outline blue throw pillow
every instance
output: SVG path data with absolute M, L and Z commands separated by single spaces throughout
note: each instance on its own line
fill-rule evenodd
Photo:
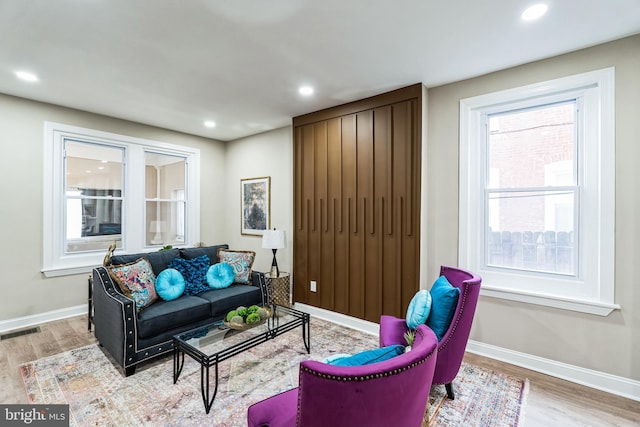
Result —
M 211 288 L 217 289 L 221 289 L 229 287 L 234 281 L 235 275 L 234 269 L 230 264 L 219 262 L 209 267 L 206 277 L 206 281 Z
M 410 303 L 406 315 L 406 322 L 409 329 L 416 329 L 418 325 L 423 324 L 426 322 L 431 310 L 432 299 L 428 290 L 420 290 L 415 294 Z
M 159 274 L 156 280 L 156 292 L 163 300 L 170 301 L 179 298 L 184 292 L 186 285 L 184 278 L 180 272 L 175 269 L 167 268 Z
M 404 353 L 404 345 L 390 345 L 392 346 L 382 347 L 377 349 L 364 351 L 351 356 L 332 360 L 326 363 L 337 366 L 361 366 L 384 361 Z
M 442 339 L 449 327 L 456 309 L 460 293 L 459 289 L 451 285 L 445 276 L 440 276 L 433 285 L 430 291 L 432 299 L 431 311 L 427 320 L 427 326 L 434 332 L 439 342 Z
M 206 281 L 206 275 L 210 265 L 210 261 L 208 255 L 203 255 L 189 260 L 178 258 L 172 259 L 167 268 L 172 268 L 177 270 L 181 273 L 185 280 L 186 284 L 184 293 L 187 295 L 195 295 L 206 290 L 210 289 L 208 284 Z

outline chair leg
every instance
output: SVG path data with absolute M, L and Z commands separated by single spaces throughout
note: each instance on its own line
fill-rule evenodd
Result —
M 453 390 L 452 383 L 446 383 L 445 386 L 448 398 L 452 400 L 456 399 L 455 398 Z
M 134 365 L 127 367 L 124 370 L 125 374 L 125 378 L 126 377 L 133 375 L 135 373 L 136 367 L 138 365 Z

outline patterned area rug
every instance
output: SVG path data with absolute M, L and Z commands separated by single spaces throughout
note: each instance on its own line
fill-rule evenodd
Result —
M 311 325 L 312 353 L 306 355 L 300 332 L 292 331 L 237 356 L 219 365 L 219 387 L 211 412 L 207 415 L 204 410 L 200 389 L 200 366 L 187 356 L 182 374 L 174 386 L 172 379 L 172 357 L 165 357 L 139 366 L 134 376 L 123 377 L 110 358 L 96 345 L 87 346 L 25 364 L 20 367 L 29 401 L 36 404 L 66 403 L 70 405 L 70 426 L 200 426 L 235 427 L 246 426 L 246 408 L 253 403 L 297 385 L 299 363 L 306 359 L 320 360 L 335 354 L 356 352 L 377 347 L 376 337 L 314 318 Z M 453 401 L 444 398 L 444 386 L 433 386 L 430 398 L 429 412 L 430 426 L 516 426 L 521 423 L 527 385 L 526 380 L 509 377 L 471 365 L 464 365 L 454 385 L 457 398 Z

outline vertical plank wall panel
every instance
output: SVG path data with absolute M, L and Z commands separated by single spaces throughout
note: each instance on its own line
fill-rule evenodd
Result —
M 294 263 L 293 267 L 294 301 L 300 302 L 367 320 L 377 322 L 381 314 L 403 316 L 409 301 L 419 287 L 420 158 L 421 154 L 420 127 L 421 85 L 414 85 L 393 92 L 294 118 Z M 310 292 L 310 280 L 317 281 L 317 292 Z

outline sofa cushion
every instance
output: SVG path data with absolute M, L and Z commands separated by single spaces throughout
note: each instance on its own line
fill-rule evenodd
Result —
M 262 304 L 262 297 L 260 288 L 251 285 L 239 284 L 236 283 L 226 288 L 220 289 L 212 289 L 199 293 L 196 297 L 204 299 L 210 302 L 211 310 L 210 315 L 214 318 L 224 318 L 228 312 L 240 306 L 248 307 L 255 304 L 258 305 Z
M 153 271 L 156 275 L 166 268 L 171 260 L 180 256 L 179 249 L 172 249 L 170 250 L 165 250 L 154 252 L 133 254 L 113 255 L 111 258 L 111 265 L 117 265 L 131 263 L 142 257 L 148 259 L 151 264 Z
M 125 295 L 130 298 L 135 302 L 136 308 L 139 311 L 149 306 L 159 299 L 155 289 L 156 278 L 153 272 L 150 262 L 145 258 L 140 258 L 134 262 L 115 266 L 111 266 L 107 268 L 109 274 L 117 284 Z
M 206 276 L 210 263 L 209 259 L 207 255 L 202 255 L 192 259 L 175 258 L 169 263 L 168 267 L 176 270 L 180 272 L 184 278 L 186 285 L 184 293 L 187 295 L 195 295 L 210 288 L 206 281 Z
M 156 280 L 156 291 L 160 298 L 167 301 L 174 300 L 181 296 L 184 292 L 186 285 L 184 278 L 179 271 L 171 268 L 168 268 L 159 273 Z
M 212 265 L 218 262 L 218 249 L 228 249 L 228 244 L 220 244 L 222 245 L 208 246 L 204 247 L 182 248 L 180 250 L 180 256 L 185 259 L 192 259 L 204 255 L 208 256 Z
M 233 283 L 235 275 L 232 266 L 226 263 L 220 262 L 210 266 L 207 272 L 206 276 L 206 280 L 208 284 L 211 288 L 218 289 L 229 287 Z
M 201 320 L 204 320 L 210 317 L 210 303 L 200 297 L 184 295 L 176 300 L 168 301 L 160 300 L 154 304 L 138 314 L 138 318 L 139 336 L 145 338 L 152 337 L 162 333 L 171 328 L 178 328 L 182 326 L 193 324 Z
M 223 249 L 219 249 L 217 256 L 219 262 L 224 262 L 230 264 L 233 268 L 235 276 L 235 282 L 240 283 L 251 283 L 252 267 L 256 253 L 253 251 L 247 251 Z

